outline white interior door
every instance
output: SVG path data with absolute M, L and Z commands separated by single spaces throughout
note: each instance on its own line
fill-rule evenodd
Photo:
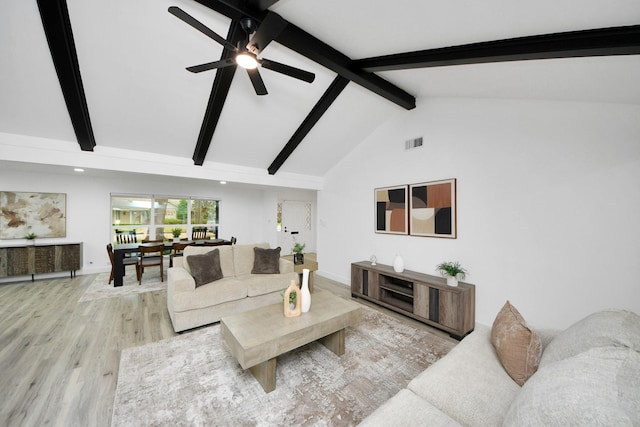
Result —
M 278 244 L 282 249 L 281 254 L 291 254 L 291 250 L 296 242 L 306 244 L 304 252 L 309 252 L 313 250 L 313 234 L 311 216 L 311 202 L 307 201 L 282 201 L 282 226 L 278 236 Z

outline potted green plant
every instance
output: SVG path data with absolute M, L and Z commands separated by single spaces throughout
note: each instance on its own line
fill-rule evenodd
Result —
M 467 270 L 462 267 L 458 261 L 453 262 L 442 262 L 436 266 L 437 271 L 444 277 L 447 279 L 447 285 L 452 286 L 458 286 L 458 280 L 463 280 L 466 276 Z
M 307 244 L 303 244 L 296 242 L 293 248 L 292 247 L 292 251 L 294 254 L 294 264 L 298 265 L 303 264 L 304 264 L 304 255 L 302 251 L 303 251 L 306 245 Z
M 35 233 L 29 233 L 25 235 L 25 239 L 27 239 L 27 243 L 30 245 L 34 245 L 36 237 L 37 237 Z
M 296 302 L 297 298 L 297 293 L 298 292 L 294 291 L 289 294 L 289 299 L 290 309 L 295 309 Z M 282 290 L 280 294 L 283 301 L 284 301 L 284 295 L 286 290 Z
M 180 236 L 182 232 L 182 229 L 180 228 L 174 228 L 171 230 L 172 236 L 173 234 L 174 241 L 179 241 Z

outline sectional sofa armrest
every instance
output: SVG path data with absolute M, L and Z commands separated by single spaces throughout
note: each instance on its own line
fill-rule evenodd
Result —
M 290 273 L 294 272 L 294 264 L 292 261 L 282 258 L 280 258 L 279 262 L 279 266 L 280 274 Z
M 181 267 L 176 267 L 174 264 L 174 267 L 168 269 L 168 284 L 173 287 L 174 292 L 187 292 L 195 290 L 195 280 L 191 274 Z

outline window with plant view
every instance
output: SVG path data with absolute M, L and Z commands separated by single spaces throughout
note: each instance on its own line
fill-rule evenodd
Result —
M 137 195 L 111 195 L 112 239 L 114 243 L 129 242 L 141 242 L 145 240 L 191 239 L 193 229 L 200 229 L 206 234 L 206 238 L 217 238 L 219 221 L 219 200 L 195 198 L 186 196 Z

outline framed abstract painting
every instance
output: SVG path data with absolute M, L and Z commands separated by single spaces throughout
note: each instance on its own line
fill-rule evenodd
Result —
M 456 179 L 427 182 L 414 184 L 409 185 L 410 198 L 409 219 L 410 235 L 420 236 L 450 238 L 456 239 Z
M 39 238 L 66 237 L 66 193 L 45 193 L 0 191 L 0 239 L 23 239 L 28 233 L 33 233 Z
M 375 233 L 399 234 L 408 235 L 408 200 L 407 185 L 388 187 L 375 189 Z

